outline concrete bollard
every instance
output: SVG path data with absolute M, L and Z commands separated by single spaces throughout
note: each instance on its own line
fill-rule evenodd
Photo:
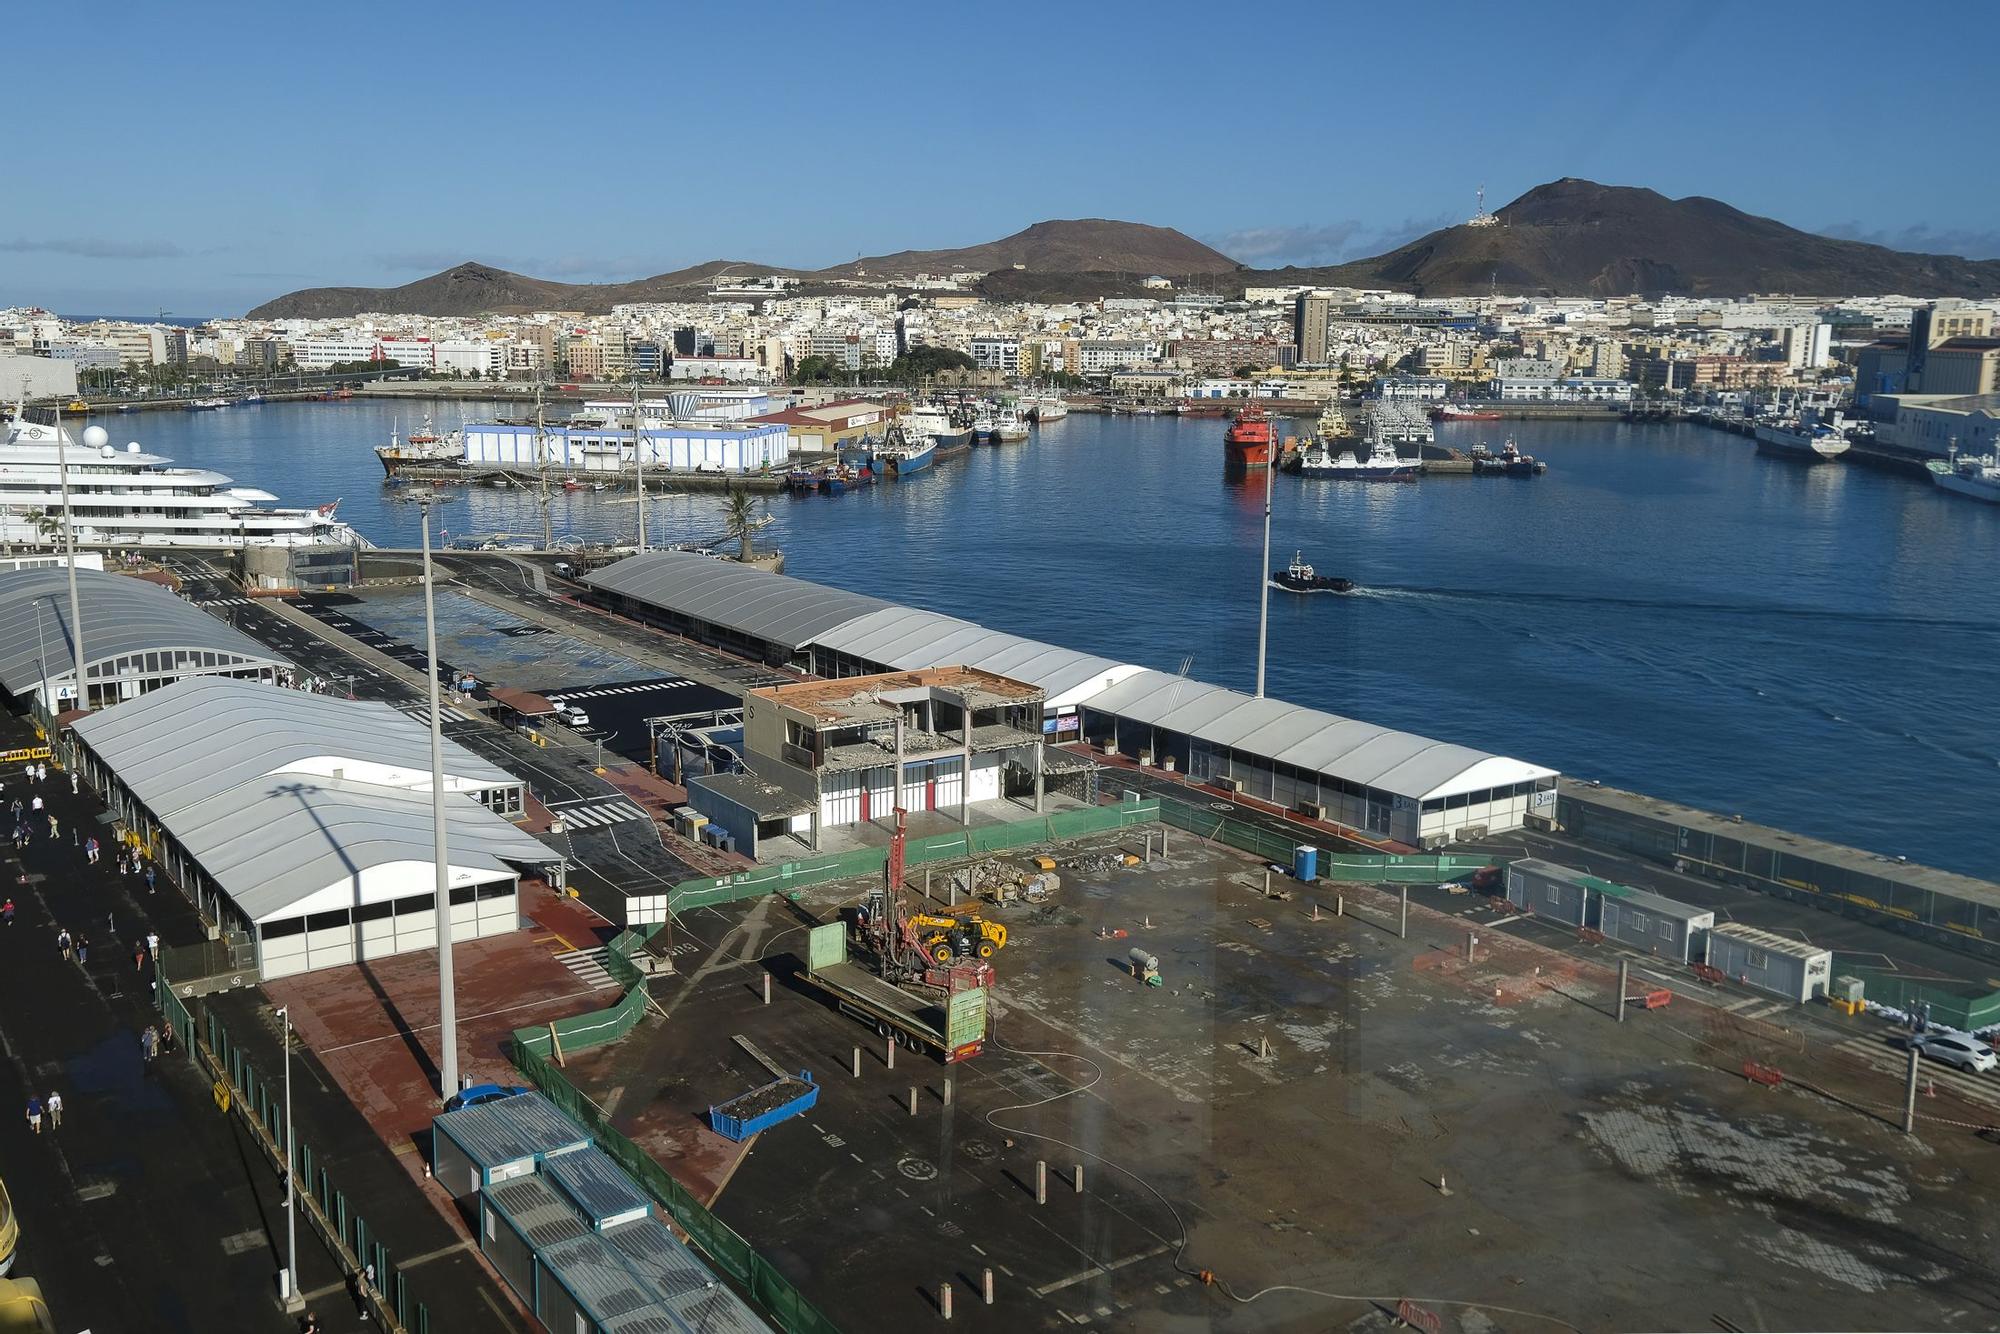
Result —
M 1072 1183 L 1074 1193 L 1081 1194 L 1083 1190 L 1084 1167 L 1080 1163 L 1072 1167 Z
M 892 1034 L 887 1040 L 886 1049 L 886 1068 L 892 1071 L 895 1067 L 896 1039 Z
M 1445 1176 L 1441 1173 L 1438 1184 L 1438 1190 L 1441 1195 L 1449 1198 L 1453 1193 L 1447 1184 Z
M 931 882 L 931 868 L 926 867 L 924 874 L 924 896 L 927 901 L 931 899 L 932 895 Z
M 1271 873 L 1268 867 L 1263 871 L 1263 893 L 1266 898 L 1270 898 L 1271 888 Z
M 1163 859 L 1168 854 L 1168 846 L 1169 832 L 1163 828 L 1161 832 L 1160 843 L 1160 854 Z
M 1320 905 L 1315 901 L 1312 910 L 1311 921 L 1316 922 L 1320 921 Z
M 994 1302 L 995 1287 L 993 1268 L 984 1268 L 982 1275 L 982 1291 L 985 1305 L 991 1306 Z
M 1268 1038 L 1260 1034 L 1258 1048 L 1258 1053 L 1259 1059 L 1269 1059 L 1271 1053 Z
M 1478 939 L 1476 933 L 1468 933 L 1466 944 L 1466 958 L 1469 963 L 1476 959 L 1476 945 Z
M 1616 998 L 1617 1012 L 1617 1022 L 1621 1023 L 1625 1022 L 1626 999 L 1628 992 L 1629 960 L 1621 958 L 1619 965 L 1618 993 Z
M 1036 1166 L 1036 1199 L 1038 1205 L 1045 1205 L 1047 1200 L 1047 1164 L 1045 1160 L 1038 1160 Z
M 943 1081 L 942 1090 L 942 1101 L 945 1106 L 952 1106 L 954 1089 L 953 1081 L 948 1077 Z
M 908 1100 L 909 1114 L 913 1117 L 917 1115 L 918 1109 L 918 1100 L 919 1092 L 917 1088 L 913 1086 L 908 1090 Z
M 862 1050 L 858 1045 L 852 1048 L 852 1060 L 851 1065 L 852 1077 L 858 1078 L 861 1073 Z
M 1336 918 L 1344 918 L 1344 895 L 1337 896 L 1336 913 Z
M 1399 932 L 1399 938 L 1407 939 L 1408 886 L 1404 885 L 1400 889 Z
M 939 1285 L 938 1304 L 941 1317 L 945 1320 L 950 1320 L 952 1316 L 953 1302 L 953 1285 L 948 1282 Z
M 762 996 L 763 1004 L 768 1006 L 771 1002 L 772 992 L 772 982 L 771 975 L 767 972 L 763 975 L 762 984 Z

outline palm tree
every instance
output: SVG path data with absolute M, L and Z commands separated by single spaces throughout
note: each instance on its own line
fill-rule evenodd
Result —
M 747 489 L 731 488 L 726 496 L 725 519 L 728 532 L 739 540 L 739 561 L 747 563 L 753 559 L 752 535 L 758 526 L 755 499 Z
M 43 540 L 52 547 L 57 545 L 57 539 L 62 531 L 61 521 L 47 509 L 31 510 L 30 517 L 38 536 L 38 546 Z

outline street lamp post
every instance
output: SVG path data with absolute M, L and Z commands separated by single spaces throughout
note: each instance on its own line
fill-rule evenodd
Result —
M 422 507 L 423 577 L 429 683 L 431 769 L 433 806 L 437 948 L 439 957 L 441 1053 L 439 1067 L 439 1098 L 449 1100 L 458 1090 L 458 1070 L 451 923 L 450 882 L 447 847 L 445 793 L 442 757 L 441 698 L 435 624 L 434 587 L 430 539 L 430 505 L 427 500 Z
M 66 433 L 61 426 L 58 408 L 57 431 L 58 467 L 66 540 L 66 559 L 71 622 L 71 643 L 74 659 L 76 686 L 76 707 L 88 712 L 90 706 L 87 690 L 87 683 L 76 572 L 76 527 L 71 505 L 66 463 Z M 94 450 L 108 448 L 109 435 L 102 427 L 92 426 L 84 430 L 83 441 L 86 447 Z
M 285 1203 L 287 1242 L 286 1266 L 280 1273 L 280 1294 L 288 1311 L 296 1312 L 304 1308 L 304 1300 L 297 1283 L 296 1210 L 295 1205 L 296 1141 L 293 1123 L 291 1090 L 292 1046 L 292 1027 L 290 1023 L 288 1007 L 281 1007 L 275 1012 L 283 1023 L 284 1058 L 283 1065 L 283 1088 L 286 1165 L 285 1186 Z

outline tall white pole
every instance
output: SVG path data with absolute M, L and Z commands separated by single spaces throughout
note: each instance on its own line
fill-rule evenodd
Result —
M 441 699 L 435 625 L 434 586 L 430 540 L 430 507 L 427 502 L 422 508 L 423 575 L 429 684 L 431 771 L 433 790 L 434 846 L 436 896 L 435 916 L 440 976 L 440 1018 L 441 1050 L 439 1069 L 440 1098 L 449 1100 L 458 1090 L 458 1070 L 451 923 L 450 882 L 446 830 L 445 786 L 442 758 Z
M 292 1030 L 287 1006 L 276 1010 L 284 1025 L 284 1067 L 283 1072 L 284 1122 L 286 1141 L 285 1207 L 287 1234 L 286 1268 L 280 1294 L 289 1309 L 301 1309 L 305 1303 L 298 1289 L 295 1194 L 296 1146 L 292 1108 Z
M 644 466 L 644 437 L 642 432 L 640 415 L 641 407 L 639 379 L 634 372 L 632 405 L 636 476 L 638 521 L 637 526 L 637 545 L 639 554 L 645 554 L 648 547 L 646 525 Z
M 75 556 L 75 525 L 71 508 L 66 465 L 66 433 L 61 424 L 59 403 L 56 410 L 56 430 L 60 487 L 66 536 L 66 559 L 71 622 L 71 637 L 76 679 L 76 707 L 87 711 L 90 706 L 88 699 Z
M 1262 563 L 1259 572 L 1260 596 L 1260 608 L 1255 697 L 1262 698 L 1265 693 L 1269 590 L 1271 575 L 1272 479 L 1277 462 L 1267 456 Z M 1275 452 L 1275 421 L 1270 449 Z

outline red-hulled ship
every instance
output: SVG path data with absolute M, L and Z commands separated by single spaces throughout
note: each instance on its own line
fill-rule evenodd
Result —
M 1224 435 L 1229 465 L 1245 468 L 1270 467 L 1273 447 L 1273 424 L 1271 418 L 1257 407 L 1249 406 L 1238 412 Z

